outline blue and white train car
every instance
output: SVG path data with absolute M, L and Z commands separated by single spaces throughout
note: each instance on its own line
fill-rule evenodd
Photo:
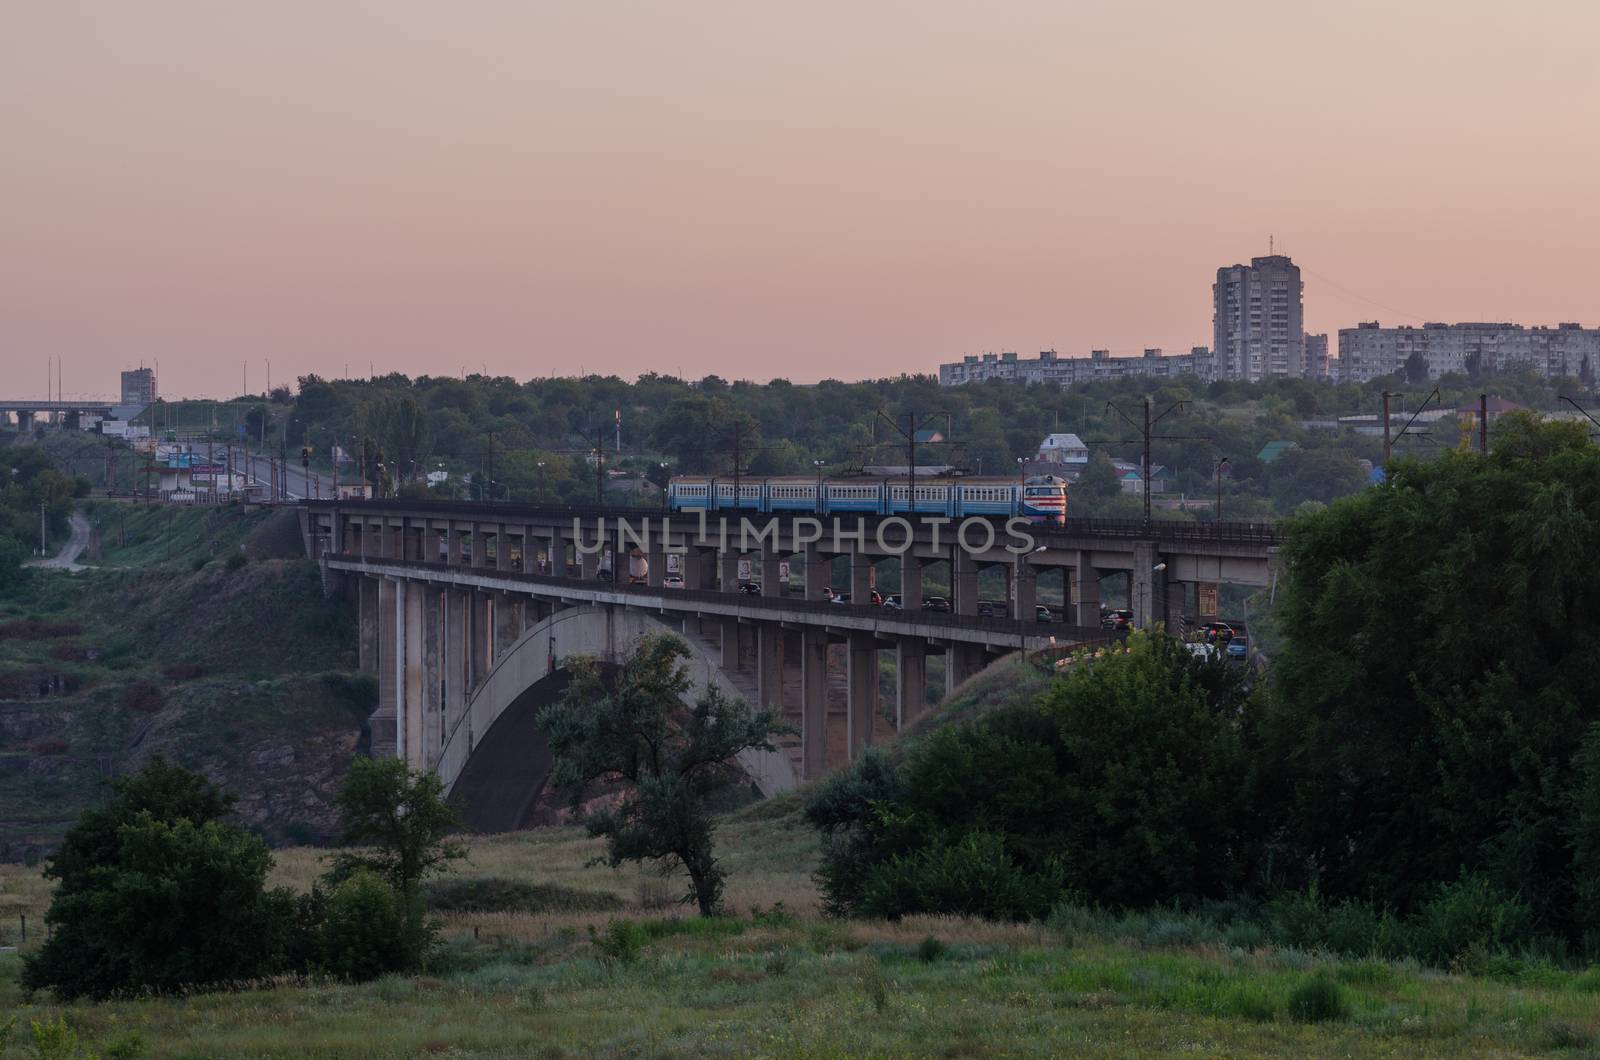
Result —
M 917 478 L 914 508 L 909 499 L 910 483 L 903 479 L 840 478 L 819 480 L 800 476 L 741 478 L 736 487 L 733 479 L 701 476 L 676 476 L 668 484 L 668 504 L 675 512 L 700 510 L 781 513 L 902 515 L 913 513 L 960 518 L 976 516 L 1000 519 L 1022 516 L 1036 523 L 1063 523 L 1067 514 L 1067 482 L 1051 475 L 1024 480 L 992 477 L 961 477 Z

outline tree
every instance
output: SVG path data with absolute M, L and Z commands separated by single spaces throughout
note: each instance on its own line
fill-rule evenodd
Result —
M 221 820 L 235 800 L 204 778 L 156 757 L 138 773 L 113 783 L 113 796 L 104 806 L 85 811 L 45 870 L 58 883 L 46 918 L 53 929 L 43 948 L 25 958 L 23 982 L 30 989 L 50 989 L 62 1000 L 83 996 L 102 998 L 123 990 L 167 991 L 276 974 L 286 964 L 285 932 L 292 919 L 295 899 L 286 892 L 263 890 L 271 857 L 261 839 Z
M 1403 367 L 1403 375 L 1406 381 L 1414 385 L 1420 385 L 1428 380 L 1430 372 L 1430 367 L 1426 358 L 1420 350 L 1414 350 L 1405 361 Z
M 1121 494 L 1121 479 L 1111 459 L 1102 451 L 1096 451 L 1090 457 L 1089 462 L 1070 492 L 1069 501 L 1076 499 L 1092 507 L 1103 505 Z
M 336 854 L 329 878 L 339 882 L 360 870 L 368 870 L 389 883 L 402 897 L 415 895 L 422 879 L 445 870 L 451 862 L 465 857 L 465 848 L 447 838 L 459 824 L 456 815 L 443 799 L 443 785 L 435 772 L 411 770 L 402 759 L 356 757 L 335 803 L 341 818 L 341 842 L 360 849 Z
M 1600 454 L 1580 426 L 1513 415 L 1499 421 L 1492 454 L 1450 451 L 1431 461 L 1397 460 L 1384 485 L 1335 501 L 1325 510 L 1293 521 L 1285 545 L 1276 621 L 1285 642 L 1273 662 L 1264 762 L 1281 763 L 1262 802 L 1285 807 L 1283 867 L 1304 866 L 1330 896 L 1377 896 L 1405 912 L 1465 873 L 1482 875 L 1504 893 L 1520 894 L 1540 918 L 1542 930 L 1575 934 L 1569 885 L 1576 853 L 1568 827 L 1579 766 L 1574 763 L 1600 700 L 1600 528 Z
M 662 633 L 644 637 L 611 678 L 598 658 L 577 655 L 563 661 L 574 677 L 560 699 L 540 712 L 539 724 L 547 733 L 556 759 L 551 776 L 552 785 L 567 790 L 576 809 L 596 785 L 619 785 L 623 791 L 614 805 L 587 818 L 589 834 L 608 839 L 607 860 L 614 866 L 626 861 L 655 861 L 665 873 L 680 865 L 691 882 L 684 900 L 706 917 L 717 913 L 726 874 L 713 855 L 714 824 L 708 804 L 710 797 L 738 778 L 735 757 L 747 750 L 777 751 L 771 737 L 786 731 L 771 710 L 755 711 L 740 699 L 728 699 L 710 685 L 691 707 L 682 702 L 690 687 L 687 665 L 688 647 L 678 636 Z

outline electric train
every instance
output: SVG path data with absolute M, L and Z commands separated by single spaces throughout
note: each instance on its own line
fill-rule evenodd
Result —
M 769 477 L 742 477 L 736 482 L 731 476 L 674 476 L 668 484 L 668 504 L 673 511 L 722 510 L 780 513 L 907 515 L 913 508 L 908 502 L 910 483 L 906 478 L 815 478 L 799 476 Z M 1054 475 L 1026 478 L 917 476 L 915 513 L 959 518 L 978 516 L 1026 519 L 1033 523 L 1064 524 L 1067 513 L 1068 481 Z

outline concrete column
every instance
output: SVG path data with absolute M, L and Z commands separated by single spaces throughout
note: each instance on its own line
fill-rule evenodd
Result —
M 1185 618 L 1188 613 L 1187 599 L 1188 595 L 1186 583 L 1166 577 L 1167 571 L 1159 575 L 1163 592 L 1162 614 L 1166 632 L 1173 636 L 1182 637 L 1186 632 Z
M 1099 575 L 1093 564 L 1091 553 L 1079 550 L 1074 571 L 1074 605 L 1076 609 L 1076 625 L 1086 627 L 1098 627 L 1100 623 L 1100 611 L 1101 601 Z
M 828 639 L 825 629 L 808 626 L 801 633 L 802 751 L 803 777 L 808 780 L 821 776 L 827 767 L 826 726 L 826 699 L 828 676 Z
M 540 544 L 533 527 L 525 525 L 522 529 L 521 547 L 522 559 L 520 570 L 525 574 L 536 574 L 538 570 L 538 555 Z
M 471 567 L 476 568 L 485 568 L 489 567 L 488 556 L 488 540 L 490 535 L 487 527 L 479 524 L 473 523 L 470 530 L 471 548 Z
M 346 540 L 343 515 L 335 508 L 331 514 L 330 531 L 330 551 L 336 555 L 343 554 Z
M 1161 617 L 1158 597 L 1157 582 L 1164 577 L 1164 572 L 1154 572 L 1153 567 L 1159 562 L 1156 544 L 1152 542 L 1135 542 L 1133 550 L 1133 568 L 1130 581 L 1131 608 L 1134 613 L 1134 625 L 1140 629 L 1151 629 Z
M 455 589 L 446 589 L 444 603 L 444 699 L 438 740 L 441 745 L 448 737 L 452 727 L 464 716 L 470 688 L 470 625 L 471 593 Z
M 369 720 L 371 735 L 371 753 L 373 757 L 391 757 L 397 754 L 397 728 L 402 656 L 398 650 L 400 631 L 397 614 L 402 601 L 396 581 L 386 578 L 378 580 L 379 656 L 377 670 L 379 693 L 377 709 Z
M 588 544 L 599 544 L 602 548 L 598 551 L 586 551 L 577 548 L 577 561 L 580 566 L 579 577 L 588 580 L 596 580 L 599 576 L 601 561 L 604 555 L 603 544 L 598 538 Z
M 484 680 L 489 670 L 489 655 L 492 639 L 489 610 L 489 595 L 474 589 L 470 594 L 469 639 L 469 689 L 475 690 Z
M 978 614 L 978 574 L 976 561 L 970 554 L 958 546 L 953 551 L 952 576 L 953 610 L 955 614 L 974 615 Z
M 665 540 L 657 534 L 651 534 L 649 538 L 648 547 L 645 554 L 647 565 L 646 584 L 651 587 L 662 587 L 666 570 Z
M 446 540 L 446 563 L 452 566 L 459 566 L 462 562 L 461 534 L 455 524 L 451 521 L 444 532 Z
M 719 622 L 720 630 L 720 665 L 723 669 L 731 671 L 739 669 L 740 665 L 739 648 L 739 624 L 734 617 L 722 617 Z
M 441 723 L 444 705 L 443 698 L 444 665 L 443 592 L 435 586 L 421 586 L 421 652 L 422 688 L 419 724 L 414 735 L 420 767 L 431 769 L 437 764 L 441 747 Z
M 567 565 L 568 550 L 566 540 L 557 533 L 551 537 L 548 550 L 548 574 L 557 577 L 568 577 Z
M 980 646 L 955 641 L 947 642 L 945 661 L 946 696 L 953 693 L 958 686 L 982 668 L 982 650 Z
M 379 578 L 361 577 L 358 584 L 358 650 L 359 668 L 362 672 L 377 673 L 381 652 L 379 647 L 381 626 L 379 612 Z
M 900 557 L 902 606 L 904 610 L 915 611 L 920 609 L 922 602 L 922 559 L 908 551 Z
M 820 601 L 825 599 L 824 590 L 829 587 L 831 566 L 831 557 L 825 554 L 814 544 L 807 544 L 805 550 L 804 598 L 809 601 Z
M 521 633 L 523 626 L 519 612 L 521 601 L 510 593 L 496 593 L 494 599 L 495 618 L 493 660 L 497 662 L 515 644 Z
M 424 626 L 424 597 L 437 592 L 423 583 L 400 582 L 400 590 L 404 596 L 403 616 L 404 620 L 403 709 L 397 723 L 397 755 L 412 768 L 421 768 L 424 762 L 425 741 L 423 735 L 425 707 Z
M 917 637 L 901 637 L 898 642 L 896 650 L 897 695 L 896 708 L 896 724 L 897 732 L 903 733 L 922 716 L 926 709 L 926 642 Z
M 1026 556 L 1017 556 L 1007 573 L 1011 584 L 1012 611 L 1013 617 L 1025 622 L 1032 622 L 1036 620 L 1037 589 L 1037 570 L 1028 560 Z
M 780 710 L 782 706 L 782 646 L 783 630 L 779 622 L 762 622 L 757 625 L 756 665 L 759 707 Z
M 738 566 L 740 554 L 730 549 L 718 551 L 719 588 L 724 592 L 735 592 L 738 587 Z
M 716 556 L 715 550 L 693 549 L 685 556 L 687 567 L 684 577 L 686 588 L 697 590 L 712 590 L 717 587 Z
M 780 581 L 780 566 L 783 555 L 775 548 L 767 548 L 761 555 L 761 587 L 763 596 L 778 597 L 785 595 L 786 586 Z
M 849 591 L 852 604 L 870 604 L 872 584 L 872 559 L 860 546 L 852 543 L 850 550 L 850 580 Z
M 878 708 L 879 672 L 876 637 L 869 633 L 851 633 L 849 641 L 848 673 L 849 758 L 853 761 L 872 743 Z

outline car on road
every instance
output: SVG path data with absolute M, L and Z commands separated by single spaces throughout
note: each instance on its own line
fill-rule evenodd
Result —
M 1189 652 L 1197 658 L 1212 660 L 1219 658 L 1219 650 L 1215 645 L 1198 642 L 1191 642 L 1186 645 Z
M 1208 643 L 1218 643 L 1225 644 L 1236 635 L 1236 631 L 1226 622 L 1214 621 L 1202 626 L 1200 631 L 1202 639 Z
M 1101 624 L 1103 628 L 1119 631 L 1131 628 L 1133 619 L 1133 611 L 1126 609 L 1103 610 Z
M 903 609 L 903 603 L 901 594 L 894 593 L 885 598 L 883 606 L 889 609 L 899 610 Z
M 978 607 L 978 615 L 984 617 L 993 617 L 1003 615 L 1006 609 L 1004 604 L 991 601 L 984 601 L 980 600 Z
M 883 606 L 885 602 L 884 596 L 875 588 L 870 591 L 870 603 L 874 606 Z
M 685 584 L 683 577 L 675 573 L 670 574 L 666 574 L 663 579 L 663 586 L 667 588 L 675 588 L 680 589 L 684 588 Z
M 1226 653 L 1229 659 L 1238 660 L 1243 660 L 1247 658 L 1248 645 L 1245 636 L 1235 636 L 1226 643 Z
M 745 582 L 739 586 L 739 592 L 747 595 L 760 596 L 762 593 L 762 587 L 760 583 L 756 582 Z
M 1035 619 L 1039 622 L 1050 622 L 1055 621 L 1054 615 L 1050 608 L 1044 605 L 1036 605 L 1035 610 Z
M 950 613 L 953 609 L 951 603 L 947 598 L 936 596 L 931 596 L 924 599 L 921 609 L 933 612 Z
M 834 604 L 846 605 L 850 603 L 851 599 L 849 593 L 835 592 L 830 598 L 830 602 Z

